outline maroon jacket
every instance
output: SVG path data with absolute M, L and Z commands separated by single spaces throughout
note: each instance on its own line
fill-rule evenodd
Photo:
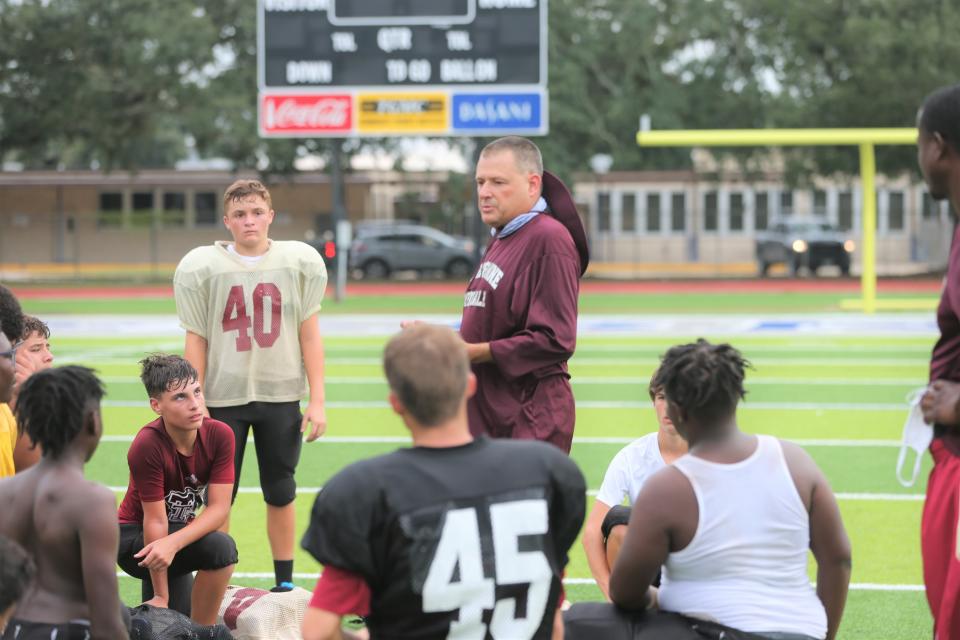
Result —
M 493 239 L 474 278 L 468 283 L 460 332 L 464 340 L 471 343 L 490 342 L 493 363 L 473 364 L 473 370 L 478 380 L 478 390 L 468 407 L 471 431 L 475 434 L 545 440 L 569 451 L 574 422 L 573 398 L 568 379 L 567 360 L 573 355 L 576 341 L 577 308 L 581 259 L 568 230 L 550 215 L 540 214 L 508 237 Z

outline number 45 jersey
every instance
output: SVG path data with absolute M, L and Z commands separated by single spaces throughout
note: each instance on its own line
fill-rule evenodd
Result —
M 350 465 L 329 481 L 318 495 L 302 544 L 319 562 L 360 575 L 372 590 L 367 625 L 373 639 L 495 639 L 514 640 L 550 638 L 567 554 L 580 529 L 585 509 L 585 480 L 576 465 L 556 447 L 536 441 L 494 440 L 481 438 L 466 445 L 449 448 L 413 447 Z
M 271 241 L 269 249 L 257 263 L 248 264 L 227 249 L 227 241 L 193 249 L 180 261 L 174 276 L 174 291 L 179 320 L 182 328 L 207 339 L 207 362 L 204 391 L 207 405 L 213 407 L 236 406 L 255 401 L 284 402 L 300 400 L 306 394 L 306 380 L 299 340 L 299 329 L 302 322 L 319 311 L 327 282 L 326 270 L 320 254 L 307 244 L 295 241 Z

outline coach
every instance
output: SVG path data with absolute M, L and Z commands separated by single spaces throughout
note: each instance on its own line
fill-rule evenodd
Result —
M 510 136 L 493 141 L 482 150 L 476 169 L 477 198 L 482 221 L 492 228 L 492 238 L 477 272 L 467 286 L 460 332 L 466 344 L 479 389 L 468 406 L 471 433 L 513 439 L 534 439 L 549 442 L 570 453 L 576 412 L 566 363 L 575 351 L 579 281 L 589 261 L 585 232 L 570 193 L 559 179 L 545 171 L 538 146 L 525 138 Z

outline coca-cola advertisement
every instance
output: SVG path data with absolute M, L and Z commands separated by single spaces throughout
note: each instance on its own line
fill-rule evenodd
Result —
M 333 95 L 261 95 L 260 110 L 260 128 L 263 135 L 296 136 L 319 135 L 350 132 L 352 125 L 352 96 L 343 94 Z

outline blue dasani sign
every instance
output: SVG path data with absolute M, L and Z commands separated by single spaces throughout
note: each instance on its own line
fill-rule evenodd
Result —
M 542 106 L 544 97 L 542 93 L 454 93 L 452 97 L 452 126 L 454 131 L 489 132 L 526 132 L 530 133 L 543 132 L 547 129 Z

